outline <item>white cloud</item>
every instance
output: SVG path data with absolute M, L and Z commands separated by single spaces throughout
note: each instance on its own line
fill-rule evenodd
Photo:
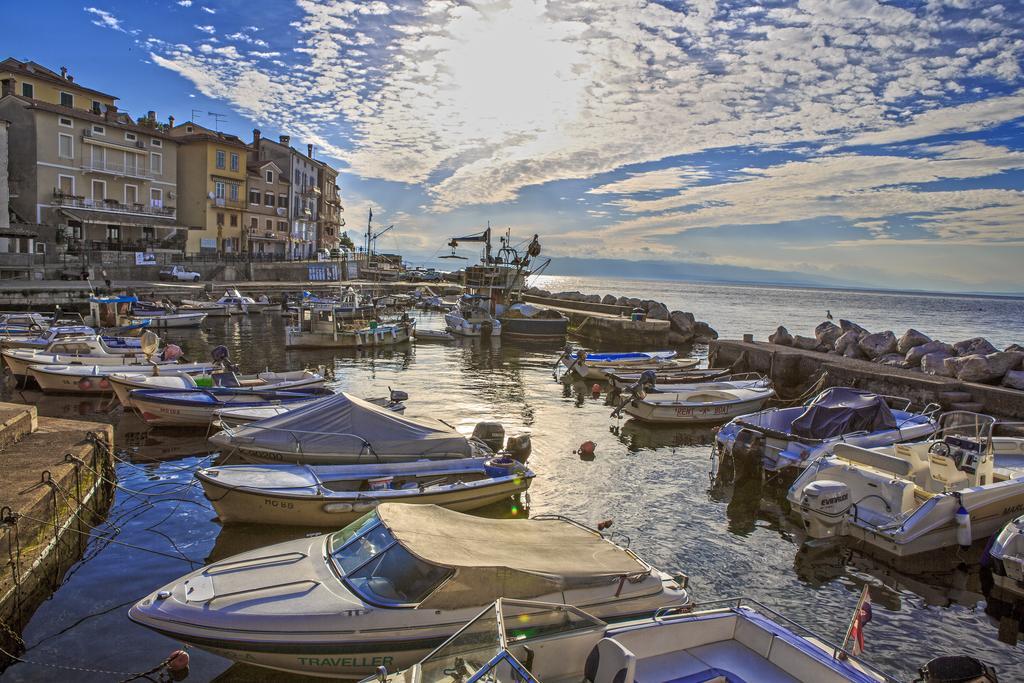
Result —
M 177 4 L 180 6 L 185 7 L 191 7 L 193 3 L 192 0 L 178 0 Z
M 91 23 L 97 26 L 110 29 L 121 32 L 128 33 L 123 27 L 121 20 L 108 12 L 94 7 L 85 7 L 84 11 L 97 17 L 92 19 Z
M 201 10 L 211 15 L 216 14 L 216 10 L 206 6 L 201 6 Z
M 601 185 L 587 191 L 591 194 L 628 194 L 679 189 L 693 185 L 702 180 L 709 179 L 711 175 L 707 170 L 690 166 L 681 166 L 630 174 L 625 179 Z
M 194 25 L 194 28 L 202 32 L 212 35 L 215 33 L 215 28 L 211 25 Z

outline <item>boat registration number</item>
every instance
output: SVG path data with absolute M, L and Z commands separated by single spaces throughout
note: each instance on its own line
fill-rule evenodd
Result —
M 691 407 L 679 407 L 675 408 L 677 416 L 710 415 L 722 415 L 727 414 L 728 410 L 727 406 L 704 406 L 699 408 Z

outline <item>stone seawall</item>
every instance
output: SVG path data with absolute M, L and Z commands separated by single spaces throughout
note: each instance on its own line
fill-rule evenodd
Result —
M 783 396 L 797 396 L 824 375 L 823 386 L 848 386 L 887 395 L 907 398 L 919 409 L 932 402 L 941 405 L 944 410 L 967 410 L 989 414 L 1004 420 L 1024 420 L 1024 392 L 1001 387 L 961 381 L 953 378 L 928 375 L 910 370 L 886 366 L 867 361 L 769 343 L 731 340 L 715 340 L 710 345 L 709 364 L 713 367 L 728 367 L 742 360 L 737 370 L 759 372 L 768 376 L 775 382 Z

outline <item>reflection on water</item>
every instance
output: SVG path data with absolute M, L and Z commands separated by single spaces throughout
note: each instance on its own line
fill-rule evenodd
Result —
M 698 600 L 749 594 L 832 639 L 841 638 L 863 583 L 871 583 L 877 609 L 868 631 L 868 658 L 905 678 L 930 656 L 967 650 L 997 666 L 1005 680 L 1024 679 L 1020 648 L 1000 643 L 977 595 L 976 559 L 962 560 L 968 570 L 895 567 L 858 552 L 833 548 L 801 549 L 802 533 L 786 509 L 783 487 L 731 477 L 711 458 L 712 428 L 649 427 L 633 420 L 614 420 L 604 394 L 594 399 L 588 382 L 563 385 L 551 377 L 559 347 L 490 340 L 461 340 L 363 352 L 289 351 L 282 348 L 283 323 L 279 314 L 211 321 L 200 335 L 175 330 L 168 336 L 194 359 L 207 358 L 212 347 L 224 343 L 245 371 L 327 365 L 336 371 L 335 387 L 358 395 L 381 396 L 391 387 L 409 392 L 407 415 L 441 417 L 467 435 L 482 419 L 501 422 L 509 433 L 530 432 L 534 448 L 528 465 L 538 474 L 528 495 L 479 512 L 497 517 L 558 512 L 591 524 L 612 517 L 616 531 L 631 537 L 631 549 L 660 569 L 687 572 Z M 120 488 L 109 518 L 96 534 L 128 544 L 95 542 L 66 585 L 38 610 L 25 632 L 28 660 L 72 662 L 123 673 L 148 670 L 179 645 L 128 621 L 127 605 L 206 562 L 314 531 L 292 527 L 240 526 L 222 528 L 191 472 L 213 460 L 202 430 L 153 430 L 105 398 L 51 397 L 28 391 L 11 399 L 37 403 L 43 415 L 111 422 L 115 427 Z M 192 681 L 302 680 L 235 665 L 199 650 L 192 650 Z M 54 672 L 20 663 L 2 674 L 5 681 L 38 680 Z M 585 440 L 596 444 L 593 460 L 582 460 L 576 451 Z M 107 681 L 112 676 L 82 673 L 76 680 Z M 442 327 L 437 314 L 422 319 L 424 327 Z

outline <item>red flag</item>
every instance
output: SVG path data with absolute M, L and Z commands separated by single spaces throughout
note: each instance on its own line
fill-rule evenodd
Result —
M 872 611 L 868 586 L 865 585 L 854 613 L 844 644 L 844 649 L 851 638 L 850 652 L 856 656 L 862 654 L 865 648 L 864 637 L 864 627 L 872 620 Z

